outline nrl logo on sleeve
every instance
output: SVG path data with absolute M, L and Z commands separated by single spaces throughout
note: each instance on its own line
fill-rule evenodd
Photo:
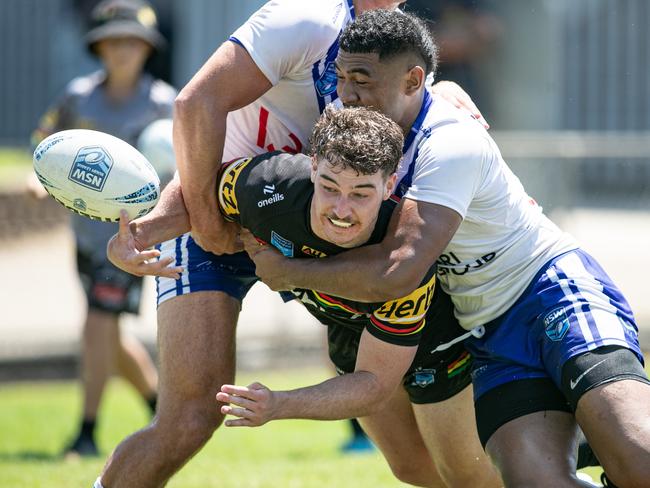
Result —
M 271 244 L 275 247 L 286 257 L 290 257 L 290 258 L 294 256 L 294 247 L 293 242 L 281 236 L 274 231 L 271 231 Z
M 326 66 L 323 72 L 318 79 L 315 84 L 316 89 L 319 95 L 322 97 L 328 96 L 336 91 L 337 82 L 337 78 L 335 66 L 335 62 L 329 62 Z
M 84 187 L 100 192 L 102 191 L 113 164 L 112 157 L 102 147 L 96 146 L 88 146 L 80 149 L 75 158 L 69 173 L 68 179 Z
M 567 332 L 570 325 L 569 320 L 563 307 L 561 307 L 553 310 L 544 316 L 543 323 L 546 335 L 553 341 L 559 341 L 563 339 Z

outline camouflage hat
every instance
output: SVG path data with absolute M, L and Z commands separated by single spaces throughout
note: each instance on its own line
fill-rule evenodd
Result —
M 166 41 L 157 28 L 157 19 L 155 11 L 149 4 L 139 0 L 104 0 L 94 8 L 91 15 L 92 27 L 85 37 L 88 48 L 94 53 L 94 45 L 99 41 L 112 38 L 127 37 L 133 37 L 143 40 L 152 46 L 156 51 L 165 47 Z

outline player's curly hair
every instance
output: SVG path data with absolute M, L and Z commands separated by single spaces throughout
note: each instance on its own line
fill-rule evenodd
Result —
M 437 48 L 433 38 L 424 21 L 415 15 L 397 10 L 374 9 L 362 13 L 343 30 L 339 40 L 339 48 L 349 53 L 377 53 L 380 60 L 408 52 L 414 53 L 421 57 L 425 65 L 426 74 L 435 73 L 438 59 Z
M 395 172 L 402 157 L 403 137 L 402 131 L 398 124 L 377 111 L 361 107 L 353 107 L 337 109 L 330 105 L 326 108 L 317 122 L 310 137 L 311 154 L 320 160 L 324 159 L 332 165 L 344 169 L 351 168 L 360 174 L 369 175 L 381 171 L 385 178 Z

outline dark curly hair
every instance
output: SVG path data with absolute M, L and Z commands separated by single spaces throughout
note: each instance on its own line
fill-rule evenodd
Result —
M 380 60 L 397 55 L 410 52 L 420 56 L 425 63 L 426 74 L 435 73 L 437 65 L 437 48 L 432 36 L 423 20 L 412 14 L 396 10 L 373 9 L 362 13 L 342 31 L 339 42 L 340 49 L 350 53 L 378 53 Z
M 386 177 L 395 172 L 402 156 L 403 136 L 401 128 L 389 118 L 376 111 L 361 107 L 352 107 L 341 109 L 336 109 L 330 105 L 326 108 L 316 124 L 310 138 L 311 154 L 319 159 L 324 159 L 332 165 L 344 169 L 351 168 L 359 174 L 370 175 L 380 171 Z

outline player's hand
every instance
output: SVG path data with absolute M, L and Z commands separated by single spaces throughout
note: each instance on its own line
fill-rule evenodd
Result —
M 243 246 L 239 239 L 239 234 L 240 228 L 239 224 L 225 221 L 223 217 L 219 211 L 209 210 L 205 208 L 200 215 L 194 215 L 190 214 L 191 230 L 192 239 L 204 250 L 218 255 L 225 254 L 233 254 L 244 250 Z M 215 209 L 218 208 L 215 201 Z
M 490 127 L 478 108 L 474 103 L 471 98 L 459 85 L 454 82 L 448 81 L 439 81 L 431 87 L 433 93 L 436 93 L 458 108 L 466 110 L 486 128 L 484 129 L 489 129 Z
M 272 246 L 260 243 L 249 230 L 241 228 L 240 238 L 246 251 L 255 264 L 256 268 L 255 274 L 271 289 L 275 291 L 286 291 L 294 288 L 289 281 L 289 273 L 286 272 L 288 258 L 284 257 L 279 251 Z
M 224 422 L 227 427 L 237 427 L 241 426 L 252 427 L 263 425 L 274 418 L 273 415 L 276 408 L 276 398 L 274 392 L 269 389 L 261 383 L 255 382 L 246 387 L 231 385 L 222 385 L 221 390 L 216 396 L 217 401 L 227 404 L 220 407 L 221 414 L 237 417 L 236 419 L 229 419 Z
M 131 274 L 138 276 L 149 275 L 179 279 L 183 268 L 176 266 L 170 266 L 175 259 L 171 257 L 163 259 L 158 259 L 161 252 L 155 249 L 141 251 L 131 228 L 126 210 L 121 210 L 120 214 L 119 229 L 118 233 L 111 238 L 107 245 L 107 255 L 109 260 L 117 267 Z
M 28 176 L 25 183 L 25 187 L 28 194 L 32 197 L 40 200 L 46 197 L 48 193 L 44 186 L 40 182 L 34 171 L 31 171 Z

